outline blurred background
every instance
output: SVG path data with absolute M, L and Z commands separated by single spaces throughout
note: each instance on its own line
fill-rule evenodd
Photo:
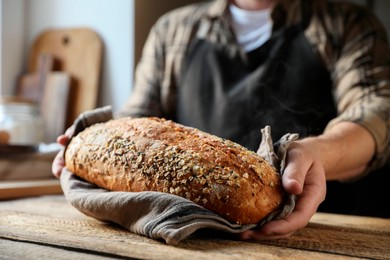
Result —
M 0 50 L 1 65 L 0 72 L 0 95 L 10 95 L 14 94 L 17 82 L 21 75 L 29 72 L 29 57 L 32 46 L 40 33 L 50 29 L 89 28 L 96 32 L 102 42 L 103 46 L 99 76 L 97 106 L 110 105 L 116 110 L 124 103 L 131 92 L 134 68 L 139 58 L 141 50 L 150 27 L 161 14 L 176 7 L 196 1 L 184 0 L 99 0 L 0 0 L 0 31 L 1 35 Z M 353 2 L 370 7 L 380 18 L 390 33 L 390 0 L 354 0 Z
M 51 164 L 60 147 L 55 142 L 58 135 L 63 133 L 79 113 L 97 107 L 111 105 L 116 112 L 131 94 L 134 70 L 150 28 L 159 16 L 170 10 L 199 0 L 17 0 L 0 0 L 0 186 L 0 199 L 43 194 L 54 194 L 62 192 L 59 182 L 51 173 Z M 390 34 L 390 0 L 349 0 L 358 4 L 367 6 L 377 14 Z M 28 97 L 27 101 L 19 97 Z

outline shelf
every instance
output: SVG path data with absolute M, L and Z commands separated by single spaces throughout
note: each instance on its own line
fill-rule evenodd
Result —
M 60 185 L 60 181 L 57 179 L 49 179 L 47 180 L 39 180 L 17 181 L 0 181 L 0 200 L 17 198 L 34 196 L 56 194 L 62 194 L 62 190 Z

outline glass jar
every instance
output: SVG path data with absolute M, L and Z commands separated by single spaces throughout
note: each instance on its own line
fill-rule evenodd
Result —
M 43 142 L 44 134 L 44 123 L 39 110 L 39 106 L 35 103 L 19 97 L 0 97 L 0 130 L 4 135 L 8 135 L 8 145 L 36 145 Z

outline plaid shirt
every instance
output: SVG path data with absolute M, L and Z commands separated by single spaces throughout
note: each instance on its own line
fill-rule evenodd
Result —
M 341 121 L 352 121 L 366 128 L 374 137 L 376 144 L 376 154 L 370 168 L 376 168 L 384 164 L 390 152 L 390 52 L 385 31 L 379 21 L 366 9 L 347 3 L 328 2 L 324 0 L 282 0 L 273 8 L 272 17 L 274 26 L 273 31 L 285 26 L 305 22 L 305 36 L 330 73 L 333 83 L 332 90 L 338 111 L 338 116 L 329 123 L 328 127 Z M 137 67 L 133 92 L 128 101 L 117 116 L 153 116 L 169 118 L 174 118 L 176 106 L 176 90 L 184 56 L 191 41 L 200 35 L 209 41 L 226 45 L 234 51 L 239 47 L 229 24 L 228 0 L 215 0 L 184 7 L 168 13 L 161 17 L 152 29 L 146 42 L 140 62 Z

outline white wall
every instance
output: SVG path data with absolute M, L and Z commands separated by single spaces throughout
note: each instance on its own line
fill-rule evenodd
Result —
M 4 3 L 0 2 L 0 95 L 3 95 L 1 86 L 3 85 L 2 82 L 3 81 L 2 74 L 2 38 L 1 36 L 3 35 L 2 30 L 2 6 L 3 4 Z
M 27 53 L 35 37 L 42 31 L 49 28 L 88 26 L 96 30 L 103 40 L 104 46 L 100 96 L 98 102 L 98 106 L 110 104 L 116 110 L 125 102 L 131 91 L 134 66 L 134 17 L 141 17 L 140 23 L 154 19 L 153 14 L 165 11 L 159 0 L 27 0 L 0 0 L 0 31 L 1 35 L 0 48 L 0 95 L 12 95 L 17 77 L 25 70 L 27 61 Z M 374 9 L 390 31 L 390 0 L 374 0 Z M 170 6 L 181 5 L 187 0 L 162 0 Z M 134 15 L 135 1 L 143 14 Z M 367 0 L 349 0 L 362 4 L 367 3 Z M 141 42 L 147 33 L 143 31 Z M 156 4 L 151 3 L 158 1 L 157 9 L 162 8 L 156 11 Z
M 2 37 L 3 41 L 7 41 L 3 46 L 3 57 L 2 62 L 3 66 L 11 64 L 9 69 L 3 67 L 2 85 L 6 86 L 15 80 L 15 75 L 27 70 L 27 53 L 38 34 L 47 29 L 58 28 L 89 27 L 95 30 L 103 40 L 104 47 L 100 93 L 97 106 L 112 105 L 115 111 L 122 105 L 130 94 L 133 78 L 133 49 L 134 21 L 133 16 L 134 0 L 17 0 L 1 0 L 2 5 L 3 25 L 2 27 L 4 31 Z
M 24 10 L 25 12 L 24 3 L 25 0 L 0 0 L 1 12 L 1 22 L 0 26 L 1 36 L 1 41 L 0 45 L 1 47 L 0 54 L 1 59 L 0 70 L 0 95 L 13 95 L 15 89 L 16 81 L 20 73 L 23 66 L 24 58 L 24 27 L 25 21 Z

